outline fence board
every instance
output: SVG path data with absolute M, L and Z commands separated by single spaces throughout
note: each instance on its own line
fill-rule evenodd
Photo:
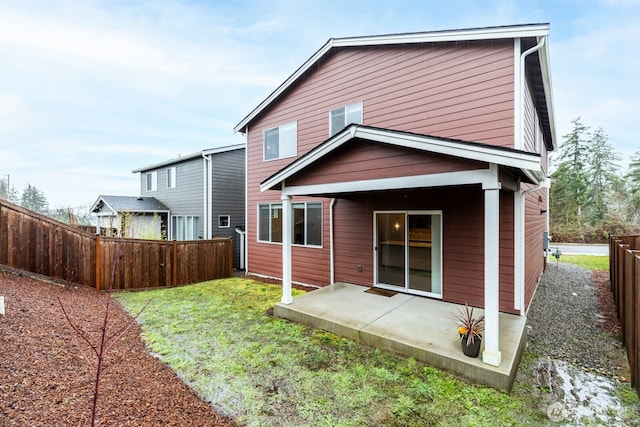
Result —
M 636 235 L 628 236 L 610 236 L 609 242 L 610 252 L 610 275 L 611 285 L 623 334 L 623 342 L 626 348 L 631 371 L 631 383 L 640 396 L 640 262 L 640 236 Z
M 27 210 L 0 199 L 0 264 L 61 280 L 94 287 L 98 290 L 108 289 L 114 267 L 113 289 L 135 289 L 163 287 L 192 283 L 232 276 L 232 238 L 220 238 L 209 240 L 178 242 L 100 237 L 90 233 Z

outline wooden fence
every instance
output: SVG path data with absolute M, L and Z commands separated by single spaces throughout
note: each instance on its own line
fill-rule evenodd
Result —
M 617 313 L 621 324 L 624 344 L 627 350 L 627 354 L 631 370 L 631 383 L 640 396 L 640 235 L 628 235 L 626 236 L 613 236 L 609 237 L 610 274 L 611 288 L 617 308 Z
M 193 241 L 164 241 L 109 238 L 98 236 L 19 207 L 0 199 L 0 264 L 60 280 L 95 287 L 100 291 L 109 287 L 115 261 L 113 289 L 136 289 L 173 286 L 232 276 L 232 240 L 228 238 Z

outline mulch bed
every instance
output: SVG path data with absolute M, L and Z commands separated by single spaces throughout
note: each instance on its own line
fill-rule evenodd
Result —
M 96 293 L 93 289 L 48 283 L 8 272 L 0 272 L 0 295 L 5 297 L 5 315 L 0 317 L 0 426 L 69 426 L 90 425 L 97 358 L 87 343 L 80 338 L 66 319 L 57 298 L 61 301 L 71 320 L 96 346 L 99 342 L 108 295 Z M 109 336 L 129 325 L 127 331 L 110 341 L 111 347 L 105 352 L 97 409 L 97 425 L 114 426 L 234 426 L 236 422 L 216 413 L 210 405 L 201 399 L 164 364 L 150 355 L 140 338 L 140 329 L 115 299 L 111 299 L 108 321 Z

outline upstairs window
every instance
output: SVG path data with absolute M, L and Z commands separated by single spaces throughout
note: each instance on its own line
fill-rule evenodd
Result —
M 167 188 L 171 189 L 172 188 L 176 188 L 176 168 L 175 166 L 167 169 Z
M 146 191 L 150 192 L 151 191 L 157 191 L 157 171 L 155 171 L 146 174 Z
M 286 124 L 264 131 L 264 160 L 272 160 L 297 156 L 297 122 L 293 122 Z
M 330 136 L 334 135 L 350 124 L 362 124 L 362 102 L 361 102 L 333 110 L 330 113 Z

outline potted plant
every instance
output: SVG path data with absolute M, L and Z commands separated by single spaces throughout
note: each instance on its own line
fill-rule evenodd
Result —
M 461 347 L 465 355 L 471 357 L 478 357 L 480 349 L 482 337 L 482 333 L 484 330 L 484 315 L 476 319 L 473 314 L 473 307 L 469 307 L 465 302 L 465 310 L 459 309 L 455 317 L 458 324 L 457 328 L 461 343 Z

